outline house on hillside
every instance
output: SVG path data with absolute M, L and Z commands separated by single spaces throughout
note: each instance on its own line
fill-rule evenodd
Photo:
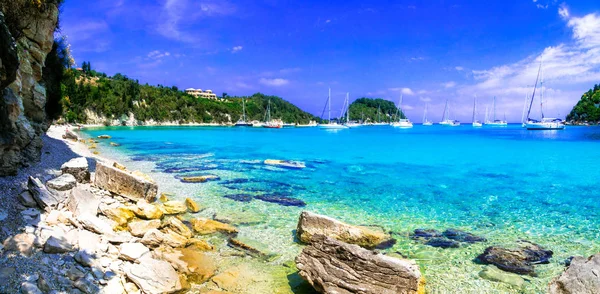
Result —
M 203 91 L 202 89 L 187 88 L 184 92 L 195 97 L 199 97 L 209 99 L 217 99 L 216 93 L 215 95 L 212 91 L 213 90 L 207 90 Z

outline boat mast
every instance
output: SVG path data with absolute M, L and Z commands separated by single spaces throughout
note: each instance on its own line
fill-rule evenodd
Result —
M 401 117 L 402 119 L 403 113 L 401 108 L 403 99 L 403 97 L 402 93 L 399 101 L 398 110 L 398 121 L 400 121 Z
M 542 66 L 543 60 L 541 60 L 540 71 L 541 71 L 540 76 L 541 74 L 540 84 L 541 84 L 540 103 L 541 117 L 543 121 L 544 116 L 543 109 L 544 87 L 544 79 L 543 64 Z
M 346 123 L 350 122 L 349 121 L 349 92 L 347 92 L 346 99 Z
M 331 95 L 331 90 L 329 87 L 328 98 L 328 123 L 332 122 L 331 121 L 331 99 L 330 101 Z
M 496 121 L 496 98 L 494 95 L 493 102 L 493 121 Z
M 427 109 L 428 105 L 427 102 L 424 110 L 423 123 L 427 122 Z
M 445 107 L 443 115 L 442 121 L 445 121 L 449 119 L 448 103 L 448 99 L 446 99 Z
M 244 123 L 246 121 L 245 106 L 244 98 L 242 98 L 243 108 L 243 119 Z
M 527 92 L 525 95 L 524 108 L 523 106 L 522 117 L 522 121 L 520 122 L 525 123 L 525 114 L 526 106 L 528 98 Z
M 476 110 L 476 100 L 477 98 L 475 94 L 474 100 L 473 113 L 472 117 L 472 121 L 475 122 Z
M 270 122 L 271 121 L 270 110 L 270 100 L 268 101 L 267 114 L 267 118 L 266 122 Z
M 533 93 L 531 97 L 531 99 L 527 115 L 527 121 L 529 121 L 530 114 L 532 105 L 533 105 L 533 101 L 535 97 L 535 93 L 538 82 L 540 76 L 540 72 L 542 67 L 542 63 L 543 57 L 540 58 L 542 58 L 540 62 L 540 66 L 538 72 L 538 74 L 536 78 L 536 82 L 534 86 Z

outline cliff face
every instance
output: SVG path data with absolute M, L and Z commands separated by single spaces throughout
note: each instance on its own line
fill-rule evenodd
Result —
M 24 29 L 16 41 L 5 23 L 4 15 L 0 15 L 0 176 L 16 174 L 18 167 L 28 164 L 39 159 L 42 142 L 41 136 L 47 129 L 49 125 L 46 119 L 45 109 L 46 99 L 46 91 L 42 83 L 42 70 L 47 54 L 52 50 L 53 36 L 58 21 L 58 7 L 50 3 L 38 16 L 21 25 Z

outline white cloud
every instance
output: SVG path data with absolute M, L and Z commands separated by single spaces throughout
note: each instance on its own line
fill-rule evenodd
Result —
M 569 18 L 569 12 L 567 7 L 564 3 L 560 5 L 558 11 L 560 17 L 565 20 Z
M 548 8 L 548 4 L 544 5 L 540 4 L 537 4 L 536 7 L 540 9 L 546 9 Z
M 243 48 L 243 46 L 236 46 L 232 48 L 231 51 L 232 53 L 236 53 L 242 50 Z
M 289 84 L 289 80 L 280 78 L 269 79 L 267 78 L 262 78 L 258 81 L 262 84 L 269 86 L 273 86 L 277 87 L 282 86 Z
M 456 86 L 456 82 L 452 81 L 448 82 L 441 84 L 446 88 L 452 88 Z
M 410 105 L 405 104 L 403 105 L 402 106 L 402 110 L 412 110 L 416 108 Z
M 459 71 L 463 71 L 464 69 L 465 68 L 461 66 L 457 66 L 456 65 L 455 70 Z
M 405 95 L 415 95 L 415 94 L 410 88 L 404 87 L 398 87 L 394 88 L 390 88 L 387 90 L 395 92 L 400 92 Z
M 147 56 L 150 59 L 160 59 L 164 57 L 167 57 L 171 55 L 169 51 L 162 52 L 159 50 L 155 50 L 148 53 Z
M 431 102 L 432 100 L 431 98 L 427 97 L 420 97 L 420 99 L 419 97 L 420 101 L 425 102 Z

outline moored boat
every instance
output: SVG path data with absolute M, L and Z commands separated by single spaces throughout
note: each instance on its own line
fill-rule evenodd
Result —
M 561 130 L 565 129 L 565 124 L 561 119 L 555 118 L 548 118 L 544 117 L 543 104 L 544 85 L 543 76 L 543 59 L 541 59 L 537 77 L 535 82 L 532 96 L 529 104 L 529 108 L 527 114 L 527 120 L 524 125 L 527 130 Z M 540 104 L 541 120 L 538 120 L 530 118 L 531 110 L 535 96 L 538 80 L 541 80 L 540 99 Z
M 412 128 L 413 126 L 412 122 L 405 116 L 401 108 L 402 102 L 402 98 L 403 96 L 401 95 L 399 103 L 397 109 L 398 121 L 396 122 L 392 122 L 390 125 L 394 127 L 405 128 Z
M 239 127 L 251 127 L 254 125 L 250 122 L 247 122 L 246 119 L 245 106 L 245 102 L 243 98 L 242 97 L 243 113 L 242 118 L 234 124 L 234 126 Z
M 349 127 L 331 121 L 331 89 L 329 88 L 328 98 L 327 102 L 328 110 L 328 119 L 326 124 L 318 124 L 318 127 L 322 129 L 345 129 Z
M 443 117 L 441 122 L 439 122 L 439 125 L 448 126 L 460 126 L 460 122 L 457 120 L 453 120 L 449 118 L 450 116 L 448 100 L 447 98 L 446 102 Z

